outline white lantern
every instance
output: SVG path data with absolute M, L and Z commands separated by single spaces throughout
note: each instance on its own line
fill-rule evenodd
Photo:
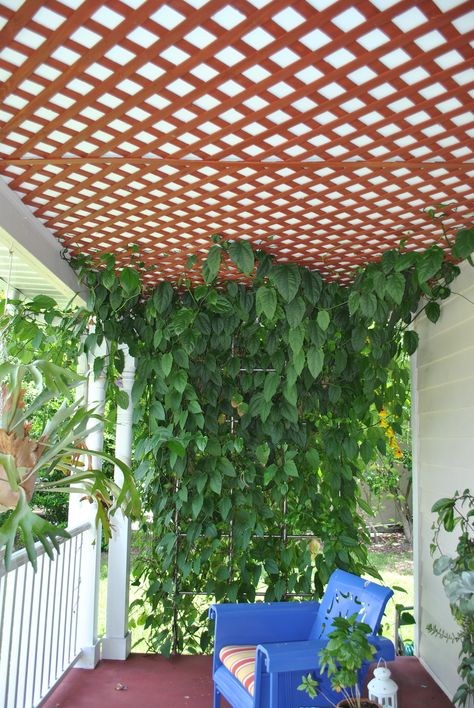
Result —
M 374 671 L 374 678 L 368 683 L 369 699 L 379 703 L 381 706 L 389 708 L 397 708 L 398 705 L 397 698 L 398 685 L 390 678 L 391 674 L 390 670 L 386 666 L 382 667 L 378 666 Z

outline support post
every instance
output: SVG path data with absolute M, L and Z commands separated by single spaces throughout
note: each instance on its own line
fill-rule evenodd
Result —
M 97 635 L 98 600 L 99 592 L 101 549 L 101 529 L 95 526 L 96 505 L 86 500 L 80 502 L 82 508 L 80 512 L 82 522 L 90 521 L 91 527 L 85 534 L 82 552 L 82 573 L 80 581 L 78 616 L 78 643 L 82 650 L 82 655 L 74 667 L 91 669 L 95 668 L 100 658 L 100 644 Z M 104 356 L 106 352 L 106 347 L 104 342 L 101 348 L 97 347 L 93 354 L 88 357 L 88 368 L 89 372 L 88 387 L 88 407 L 99 415 L 103 415 L 105 403 L 106 373 L 105 368 L 96 379 L 93 374 L 93 364 L 95 356 Z M 103 425 L 100 425 L 87 436 L 86 444 L 89 450 L 102 450 L 104 434 Z M 93 456 L 91 461 L 93 469 L 99 469 L 102 463 L 101 459 Z M 92 421 L 92 425 L 96 426 L 96 421 Z
M 109 543 L 108 558 L 108 579 L 106 629 L 106 634 L 102 641 L 102 655 L 103 659 L 124 660 L 129 655 L 131 648 L 131 635 L 128 628 L 130 551 L 130 522 L 119 509 L 113 517 L 113 534 Z M 125 364 L 122 376 L 123 390 L 128 394 L 129 400 L 127 409 L 117 408 L 115 456 L 126 464 L 131 462 L 133 410 L 131 395 L 135 372 L 135 361 L 129 354 L 128 347 L 123 346 Z M 123 475 L 120 469 L 116 465 L 114 473 L 114 479 L 120 486 L 123 481 Z

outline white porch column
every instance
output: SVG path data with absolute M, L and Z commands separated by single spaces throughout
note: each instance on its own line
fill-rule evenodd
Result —
M 95 526 L 96 506 L 86 500 L 81 502 L 81 521 L 90 521 L 91 529 L 85 534 L 82 552 L 82 566 L 78 615 L 78 643 L 82 650 L 82 655 L 74 667 L 92 669 L 96 666 L 100 658 L 100 644 L 97 635 L 98 598 L 99 592 L 101 549 L 101 529 Z M 105 367 L 98 378 L 94 380 L 93 369 L 93 363 L 95 356 L 104 356 L 107 348 L 104 344 L 88 357 L 89 378 L 88 385 L 88 406 L 101 416 L 104 412 L 106 375 Z M 103 425 L 89 434 L 86 441 L 87 449 L 102 451 L 104 434 Z M 92 465 L 94 469 L 99 469 L 102 463 L 101 459 L 97 457 L 92 457 Z M 92 421 L 90 425 L 95 425 L 98 421 Z
M 113 534 L 109 543 L 108 558 L 108 582 L 107 601 L 106 634 L 102 641 L 102 655 L 103 659 L 124 660 L 129 655 L 131 647 L 131 635 L 128 628 L 129 590 L 130 547 L 130 522 L 119 509 L 113 517 Z M 133 407 L 131 397 L 131 392 L 134 380 L 135 368 L 135 361 L 129 354 L 128 347 L 124 346 L 125 364 L 122 376 L 123 390 L 128 394 L 129 402 L 127 409 L 117 408 L 115 456 L 128 465 L 131 460 Z M 123 481 L 123 475 L 120 469 L 116 465 L 114 473 L 114 479 L 120 486 Z

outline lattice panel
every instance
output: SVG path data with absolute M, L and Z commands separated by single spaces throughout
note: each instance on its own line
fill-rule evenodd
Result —
M 188 254 L 208 249 L 210 234 L 248 239 L 261 248 L 274 251 L 279 259 L 299 262 L 346 281 L 356 266 L 375 258 L 406 236 L 408 248 L 425 248 L 437 235 L 422 209 L 444 201 L 456 206 L 451 222 L 461 226 L 470 213 L 474 189 L 472 90 L 474 83 L 474 14 L 470 0 L 355 0 L 351 3 L 331 0 L 186 1 L 94 0 L 0 1 L 0 78 L 5 82 L 0 92 L 0 173 L 68 249 L 93 253 L 102 250 L 124 253 L 130 243 L 138 243 L 147 263 L 158 265 L 148 280 L 180 277 Z

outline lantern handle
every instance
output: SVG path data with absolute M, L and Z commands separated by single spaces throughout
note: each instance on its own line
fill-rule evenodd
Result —
M 381 663 L 382 661 L 383 663 L 383 668 L 387 668 L 386 662 L 384 658 L 382 657 L 380 657 L 377 664 L 377 668 L 379 668 Z

